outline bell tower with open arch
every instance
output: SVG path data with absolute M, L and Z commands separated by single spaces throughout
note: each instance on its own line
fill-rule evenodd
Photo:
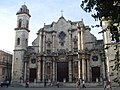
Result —
M 18 12 L 16 13 L 17 17 L 17 27 L 15 29 L 15 42 L 14 53 L 12 67 L 12 82 L 15 83 L 19 82 L 22 78 L 23 81 L 24 75 L 23 77 L 24 73 L 24 68 L 23 70 L 24 66 L 24 56 L 26 49 L 28 46 L 28 38 L 30 30 L 29 29 L 29 22 L 31 15 L 29 14 L 29 10 L 26 5 L 22 5 Z

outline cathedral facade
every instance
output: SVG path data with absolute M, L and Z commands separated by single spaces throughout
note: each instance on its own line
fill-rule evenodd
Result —
M 101 81 L 102 78 L 105 78 L 106 66 L 104 60 L 105 62 L 103 47 L 103 40 L 97 40 L 95 36 L 94 35 L 90 33 L 90 28 L 84 24 L 83 20 L 74 22 L 69 20 L 67 20 L 62 16 L 59 18 L 57 22 L 53 22 L 49 24 L 48 25 L 44 24 L 43 28 L 40 28 L 37 33 L 37 38 L 32 42 L 32 46 L 28 46 L 28 38 L 30 30 L 29 29 L 29 20 L 31 16 L 29 13 L 29 10 L 26 5 L 23 5 L 17 13 L 17 28 L 15 28 L 16 33 L 15 42 L 15 46 L 13 59 L 12 70 L 12 82 L 21 82 L 21 81 L 25 82 L 26 80 L 30 82 L 44 82 L 45 80 L 49 81 L 70 82 L 76 82 L 76 80 L 81 79 L 85 80 L 87 82 L 97 82 Z

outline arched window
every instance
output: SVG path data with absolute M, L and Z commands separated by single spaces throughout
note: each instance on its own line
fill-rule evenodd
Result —
M 28 30 L 29 23 L 27 19 L 26 27 Z
M 17 38 L 17 45 L 20 45 L 20 38 Z
M 19 28 L 20 28 L 22 24 L 22 20 L 20 19 L 19 18 L 18 27 Z
M 20 12 L 22 12 L 22 8 L 20 8 Z

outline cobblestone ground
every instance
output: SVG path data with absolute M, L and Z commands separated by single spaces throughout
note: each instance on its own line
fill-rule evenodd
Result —
M 73 88 L 60 88 L 54 87 L 40 88 L 31 88 L 17 87 L 7 87 L 9 88 L 3 87 L 5 88 L 1 87 L 3 88 L 0 87 L 0 90 L 105 90 L 101 87 L 102 88 L 94 88 L 96 87 L 92 88 L 87 88 L 83 89 Z M 120 87 L 113 87 L 112 90 L 120 90 Z

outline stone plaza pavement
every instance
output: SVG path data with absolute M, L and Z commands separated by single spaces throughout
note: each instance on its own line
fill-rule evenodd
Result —
M 89 88 L 91 87 L 83 89 L 73 88 L 66 88 L 62 87 L 58 88 L 57 87 L 53 87 L 39 88 L 32 88 L 18 87 L 7 87 L 9 88 L 4 87 L 0 87 L 0 90 L 104 90 L 103 87 L 93 87 Z M 112 90 L 120 90 L 120 87 L 113 87 Z

